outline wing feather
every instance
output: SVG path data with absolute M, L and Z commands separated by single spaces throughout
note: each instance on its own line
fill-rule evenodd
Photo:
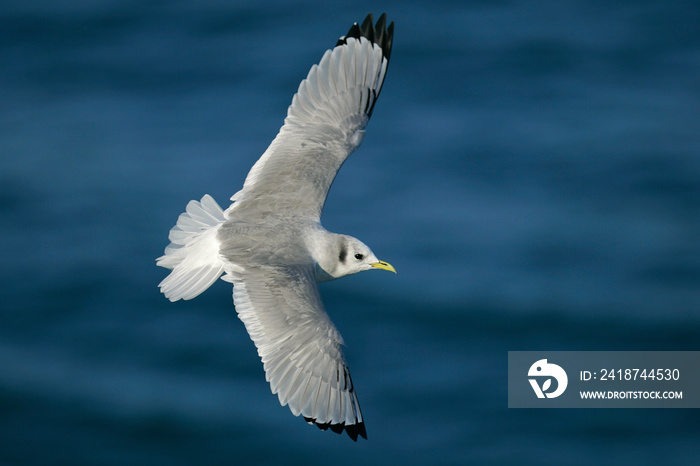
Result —
M 244 203 L 258 201 L 263 198 L 270 204 L 276 199 L 284 199 L 285 212 L 298 218 L 318 221 L 330 186 L 344 160 L 362 143 L 363 132 L 382 87 L 390 55 L 393 33 L 393 23 L 387 28 L 384 14 L 374 27 L 370 14 L 361 28 L 355 24 L 346 36 L 341 37 L 334 49 L 326 51 L 318 65 L 313 66 L 293 98 L 284 124 L 270 146 L 249 172 L 242 189 L 232 197 L 234 204 L 227 213 L 235 209 L 245 209 Z
M 334 430 L 345 429 L 355 440 L 358 434 L 366 437 L 362 415 L 341 348 L 342 338 L 324 309 L 318 290 L 312 265 L 291 267 L 256 266 L 227 271 L 234 285 L 234 302 L 238 315 L 245 325 L 258 350 L 272 392 L 278 395 L 280 403 L 288 406 L 294 415 L 302 415 L 306 420 L 324 428 L 334 426 Z

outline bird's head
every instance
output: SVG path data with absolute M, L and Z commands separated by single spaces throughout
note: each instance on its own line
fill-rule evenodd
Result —
M 377 258 L 370 248 L 356 238 L 346 235 L 334 235 L 335 239 L 326 250 L 324 260 L 318 261 L 317 274 L 318 281 L 323 281 L 330 280 L 357 273 L 365 270 L 378 269 L 387 270 L 396 273 L 395 269 L 392 265 Z

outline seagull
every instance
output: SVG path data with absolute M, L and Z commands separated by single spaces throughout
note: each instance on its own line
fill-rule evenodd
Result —
M 320 217 L 330 187 L 343 162 L 361 143 L 385 78 L 392 46 L 394 24 L 386 25 L 386 15 L 382 14 L 376 23 L 370 13 L 361 25 L 354 23 L 347 34 L 313 66 L 295 94 L 279 133 L 247 175 L 242 189 L 231 197 L 232 204 L 224 211 L 210 195 L 204 195 L 200 201 L 190 201 L 169 234 L 170 243 L 156 265 L 173 270 L 159 285 L 161 292 L 171 301 L 192 299 L 206 290 L 219 278 L 233 284 L 233 299 L 237 314 L 255 344 L 273 394 L 297 416 L 301 415 L 310 424 L 341 434 L 345 432 L 356 442 L 358 435 L 367 438 L 365 425 L 355 389 L 342 351 L 343 339 L 325 310 L 317 283 L 372 269 L 381 269 L 397 273 L 392 265 L 378 259 L 368 246 L 350 236 L 329 232 L 321 226 Z

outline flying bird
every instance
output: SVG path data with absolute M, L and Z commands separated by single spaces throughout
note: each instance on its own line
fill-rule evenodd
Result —
M 347 34 L 313 66 L 295 94 L 279 133 L 247 175 L 242 189 L 231 197 L 232 204 L 224 211 L 211 196 L 205 194 L 200 201 L 190 201 L 169 234 L 170 243 L 156 265 L 173 270 L 159 285 L 161 292 L 171 301 L 192 299 L 206 290 L 219 278 L 233 284 L 233 300 L 238 315 L 256 346 L 273 393 L 297 416 L 302 415 L 307 422 L 338 433 L 346 432 L 356 442 L 358 435 L 367 438 L 365 424 L 351 377 L 342 352 L 343 339 L 324 309 L 317 283 L 372 269 L 396 271 L 389 263 L 379 260 L 369 248 L 356 238 L 327 231 L 321 226 L 320 217 L 330 187 L 343 162 L 361 143 L 385 78 L 392 46 L 394 24 L 386 25 L 386 15 L 382 14 L 376 23 L 370 13 L 361 25 L 354 23 Z

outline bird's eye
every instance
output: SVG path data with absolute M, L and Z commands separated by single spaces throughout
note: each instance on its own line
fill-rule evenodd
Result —
M 355 259 L 360 260 L 362 260 L 364 257 L 364 255 L 360 253 L 358 253 L 354 255 Z

